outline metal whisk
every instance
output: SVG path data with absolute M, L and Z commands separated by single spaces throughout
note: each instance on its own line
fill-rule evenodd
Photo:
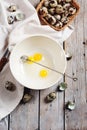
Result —
M 59 71 L 44 65 L 40 63 L 34 61 L 30 59 L 29 58 L 28 56 L 24 55 L 20 57 L 20 58 L 22 62 L 30 61 L 38 65 L 46 68 L 59 74 L 64 75 L 62 72 Z M 70 75 L 66 74 L 65 75 L 66 76 L 74 81 L 77 81 L 78 79 L 79 78 L 68 76 Z

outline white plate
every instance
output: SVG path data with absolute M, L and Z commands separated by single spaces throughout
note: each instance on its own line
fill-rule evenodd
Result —
M 40 70 L 44 68 L 40 66 L 33 63 L 34 64 L 28 64 L 26 65 L 20 62 L 20 57 L 24 55 L 30 56 L 36 53 L 38 53 L 42 54 L 43 58 L 42 59 L 39 63 L 43 64 L 49 67 L 59 71 L 62 73 L 64 73 L 66 68 L 66 58 L 65 53 L 60 44 L 56 41 L 50 37 L 41 35 L 36 35 L 29 37 L 16 45 L 12 52 L 10 56 L 10 65 L 11 71 L 13 75 L 16 79 L 18 82 L 27 87 L 33 89 L 43 89 L 48 88 L 52 86 L 58 82 L 62 76 L 62 75 L 49 70 L 48 71 L 47 69 L 48 73 L 47 77 L 43 78 L 42 79 L 39 75 Z M 44 69 L 46 69 L 45 67 Z
M 10 70 L 8 63 L 0 74 L 0 120 L 9 114 L 9 113 L 13 111 L 19 103 L 22 98 L 23 94 L 23 92 L 24 88 L 15 80 L 10 71 Z M 17 86 L 16 90 L 12 92 L 6 89 L 5 86 L 6 81 L 10 81 L 16 85 Z

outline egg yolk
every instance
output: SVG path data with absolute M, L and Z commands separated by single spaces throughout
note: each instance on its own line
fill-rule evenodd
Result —
M 29 56 L 28 59 L 29 60 L 31 61 L 26 61 L 28 62 L 26 63 L 32 64 L 33 62 L 32 61 L 34 61 L 34 57 L 33 56 Z
M 44 70 L 41 70 L 39 74 L 41 78 L 42 77 L 43 78 L 47 76 L 48 74 L 47 70 L 43 69 Z
M 33 58 L 34 56 L 34 61 L 40 61 L 42 58 L 42 54 L 38 53 L 34 54 Z

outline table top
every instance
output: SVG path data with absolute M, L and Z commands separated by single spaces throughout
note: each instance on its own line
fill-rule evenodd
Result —
M 0 124 L 0 130 L 87 130 L 87 89 L 86 91 L 87 83 L 87 6 L 87 0 L 78 0 L 78 1 L 80 5 L 80 12 L 78 16 L 75 19 L 72 24 L 75 28 L 74 32 L 71 36 L 67 41 L 63 43 L 63 46 L 66 52 L 70 52 L 72 54 L 72 58 L 69 62 L 68 60 L 67 66 L 66 73 L 72 76 L 74 76 L 78 77 L 78 81 L 74 82 L 74 81 L 64 76 L 60 82 L 64 81 L 68 84 L 68 88 L 63 92 L 57 92 L 57 97 L 53 102 L 49 103 L 44 103 L 44 99 L 48 93 L 55 91 L 56 91 L 57 86 L 54 86 L 48 89 L 39 91 L 31 90 L 30 89 L 30 93 L 35 96 L 34 97 L 29 103 L 23 104 L 18 105 L 16 109 L 8 116 L 1 121 Z M 69 101 L 74 101 L 76 106 L 74 110 L 70 111 L 64 108 L 65 104 Z M 36 1 L 32 0 L 31 3 L 36 4 Z

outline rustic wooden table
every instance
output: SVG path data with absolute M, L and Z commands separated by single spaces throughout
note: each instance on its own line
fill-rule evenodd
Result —
M 68 87 L 65 92 L 59 92 L 58 91 L 56 100 L 51 103 L 48 104 L 44 103 L 44 97 L 50 92 L 55 91 L 57 86 L 52 87 L 49 89 L 44 90 L 40 91 L 35 91 L 31 90 L 31 92 L 34 96 L 34 98 L 28 103 L 24 105 L 20 105 L 8 116 L 0 122 L 0 130 L 87 130 L 87 89 L 86 91 L 87 85 L 87 0 L 78 0 L 79 3 L 81 8 L 80 7 L 80 12 L 78 16 L 74 19 L 73 25 L 75 29 L 73 33 L 69 39 L 64 44 L 66 51 L 72 53 L 73 57 L 72 56 L 72 60 L 68 61 L 66 73 L 70 75 L 78 77 L 78 81 L 74 82 L 70 79 L 66 77 L 63 77 L 63 79 L 61 79 L 68 83 Z M 75 101 L 76 106 L 75 110 L 71 111 L 65 110 L 64 107 L 65 103 L 70 100 L 71 101 Z M 31 3 L 35 2 L 36 5 L 36 0 L 31 0 Z

